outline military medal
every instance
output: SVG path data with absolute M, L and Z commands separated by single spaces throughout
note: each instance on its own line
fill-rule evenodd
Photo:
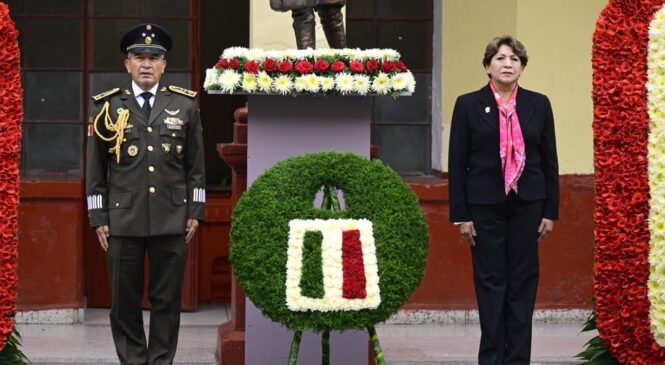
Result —
M 136 145 L 132 145 L 128 147 L 127 151 L 129 155 L 129 156 L 133 157 L 137 155 L 138 153 L 138 147 Z
M 164 143 L 160 146 L 162 146 L 162 150 L 166 153 L 169 153 L 171 149 L 171 145 L 168 143 Z
M 181 130 L 184 123 L 180 118 L 174 117 L 166 117 L 163 122 L 169 130 Z
M 176 148 L 176 152 L 178 155 L 182 155 L 183 150 L 183 146 L 181 145 L 177 145 Z

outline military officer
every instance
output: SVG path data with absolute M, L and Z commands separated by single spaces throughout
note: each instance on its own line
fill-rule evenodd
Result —
M 118 356 L 122 364 L 171 364 L 176 351 L 179 327 L 182 285 L 187 254 L 187 244 L 204 218 L 205 186 L 202 129 L 194 92 L 175 86 L 160 85 L 160 79 L 166 67 L 165 56 L 172 46 L 171 36 L 157 24 L 141 24 L 128 31 L 121 40 L 121 51 L 127 54 L 124 64 L 132 80 L 126 87 L 112 89 L 93 97 L 88 129 L 86 187 L 90 224 L 95 228 L 102 249 L 106 251 L 112 288 L 111 329 Z M 143 328 L 141 304 L 144 287 L 144 258 L 147 253 L 149 260 L 149 297 L 151 305 L 149 340 L 147 344 Z

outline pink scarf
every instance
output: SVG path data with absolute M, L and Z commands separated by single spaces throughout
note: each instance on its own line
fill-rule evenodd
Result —
M 489 83 L 499 110 L 500 150 L 499 149 L 502 164 L 502 168 L 504 176 L 504 189 L 507 196 L 511 189 L 517 192 L 518 188 L 518 182 L 525 165 L 525 146 L 521 129 L 516 111 L 516 99 L 518 87 L 517 85 L 508 102 L 504 104 L 502 99 L 492 82 Z

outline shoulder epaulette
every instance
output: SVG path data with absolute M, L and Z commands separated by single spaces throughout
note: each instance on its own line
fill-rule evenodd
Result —
M 93 100 L 97 101 L 101 100 L 106 97 L 113 95 L 119 92 L 120 90 L 120 88 L 116 88 L 109 90 L 99 94 L 92 97 Z
M 173 92 L 183 95 L 193 98 L 197 95 L 197 92 L 179 87 L 178 86 L 170 85 L 172 86 L 168 86 L 168 89 Z

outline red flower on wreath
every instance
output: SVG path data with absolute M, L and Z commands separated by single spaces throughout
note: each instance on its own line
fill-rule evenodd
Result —
M 315 62 L 314 67 L 314 68 L 317 72 L 321 73 L 326 72 L 329 68 L 329 62 L 328 62 L 324 59 L 319 59 Z
M 649 213 L 649 189 L 647 163 L 649 124 L 646 83 L 647 75 L 648 28 L 655 12 L 663 6 L 665 0 L 611 0 L 602 12 L 596 25 L 592 55 L 593 77 L 595 164 L 596 177 L 595 216 L 595 270 L 594 286 L 596 298 L 596 323 L 605 345 L 620 363 L 643 364 L 665 364 L 665 349 L 656 343 L 650 329 L 648 289 L 650 233 L 647 220 Z
M 391 61 L 384 61 L 381 67 L 383 72 L 388 73 L 389 73 L 397 69 L 395 62 Z
M 372 73 L 378 70 L 379 66 L 379 64 L 377 60 L 375 59 L 371 59 L 367 61 L 366 67 L 368 72 Z
M 7 340 L 13 331 L 14 319 L 16 311 L 17 277 L 17 250 L 18 242 L 16 234 L 17 230 L 19 171 L 18 163 L 19 159 L 21 135 L 21 125 L 23 117 L 21 80 L 19 71 L 20 53 L 18 45 L 18 33 L 13 22 L 9 16 L 9 10 L 6 4 L 0 3 L 0 65 L 0 72 L 3 76 L 3 91 L 0 95 L 0 119 L 4 125 L 0 132 L 0 188 L 0 243 L 0 352 L 4 349 Z
M 361 73 L 365 71 L 365 67 L 362 62 L 358 61 L 352 61 L 349 66 L 350 70 L 355 73 Z
M 226 59 L 221 59 L 216 63 L 215 67 L 219 68 L 223 68 L 225 69 L 229 67 L 229 61 Z
M 331 65 L 331 69 L 334 73 L 338 73 L 342 71 L 346 68 L 346 66 L 343 61 L 339 60 L 337 60 Z
M 248 61 L 247 63 L 246 61 L 244 68 L 248 73 L 257 74 L 258 74 L 259 70 L 259 66 L 257 62 L 253 61 Z
M 229 60 L 229 68 L 236 70 L 236 69 L 240 67 L 240 61 L 236 58 L 232 58 L 234 59 Z
M 279 62 L 278 67 L 279 71 L 283 74 L 286 74 L 290 72 L 293 68 L 293 63 L 289 61 L 286 60 Z
M 276 72 L 277 70 L 277 64 L 275 60 L 271 58 L 266 58 L 268 59 L 265 59 L 262 65 L 264 70 L 265 71 L 269 73 Z
M 296 63 L 295 68 L 298 73 L 302 75 L 303 74 L 311 73 L 313 71 L 314 67 L 311 62 L 307 60 L 303 60 Z

